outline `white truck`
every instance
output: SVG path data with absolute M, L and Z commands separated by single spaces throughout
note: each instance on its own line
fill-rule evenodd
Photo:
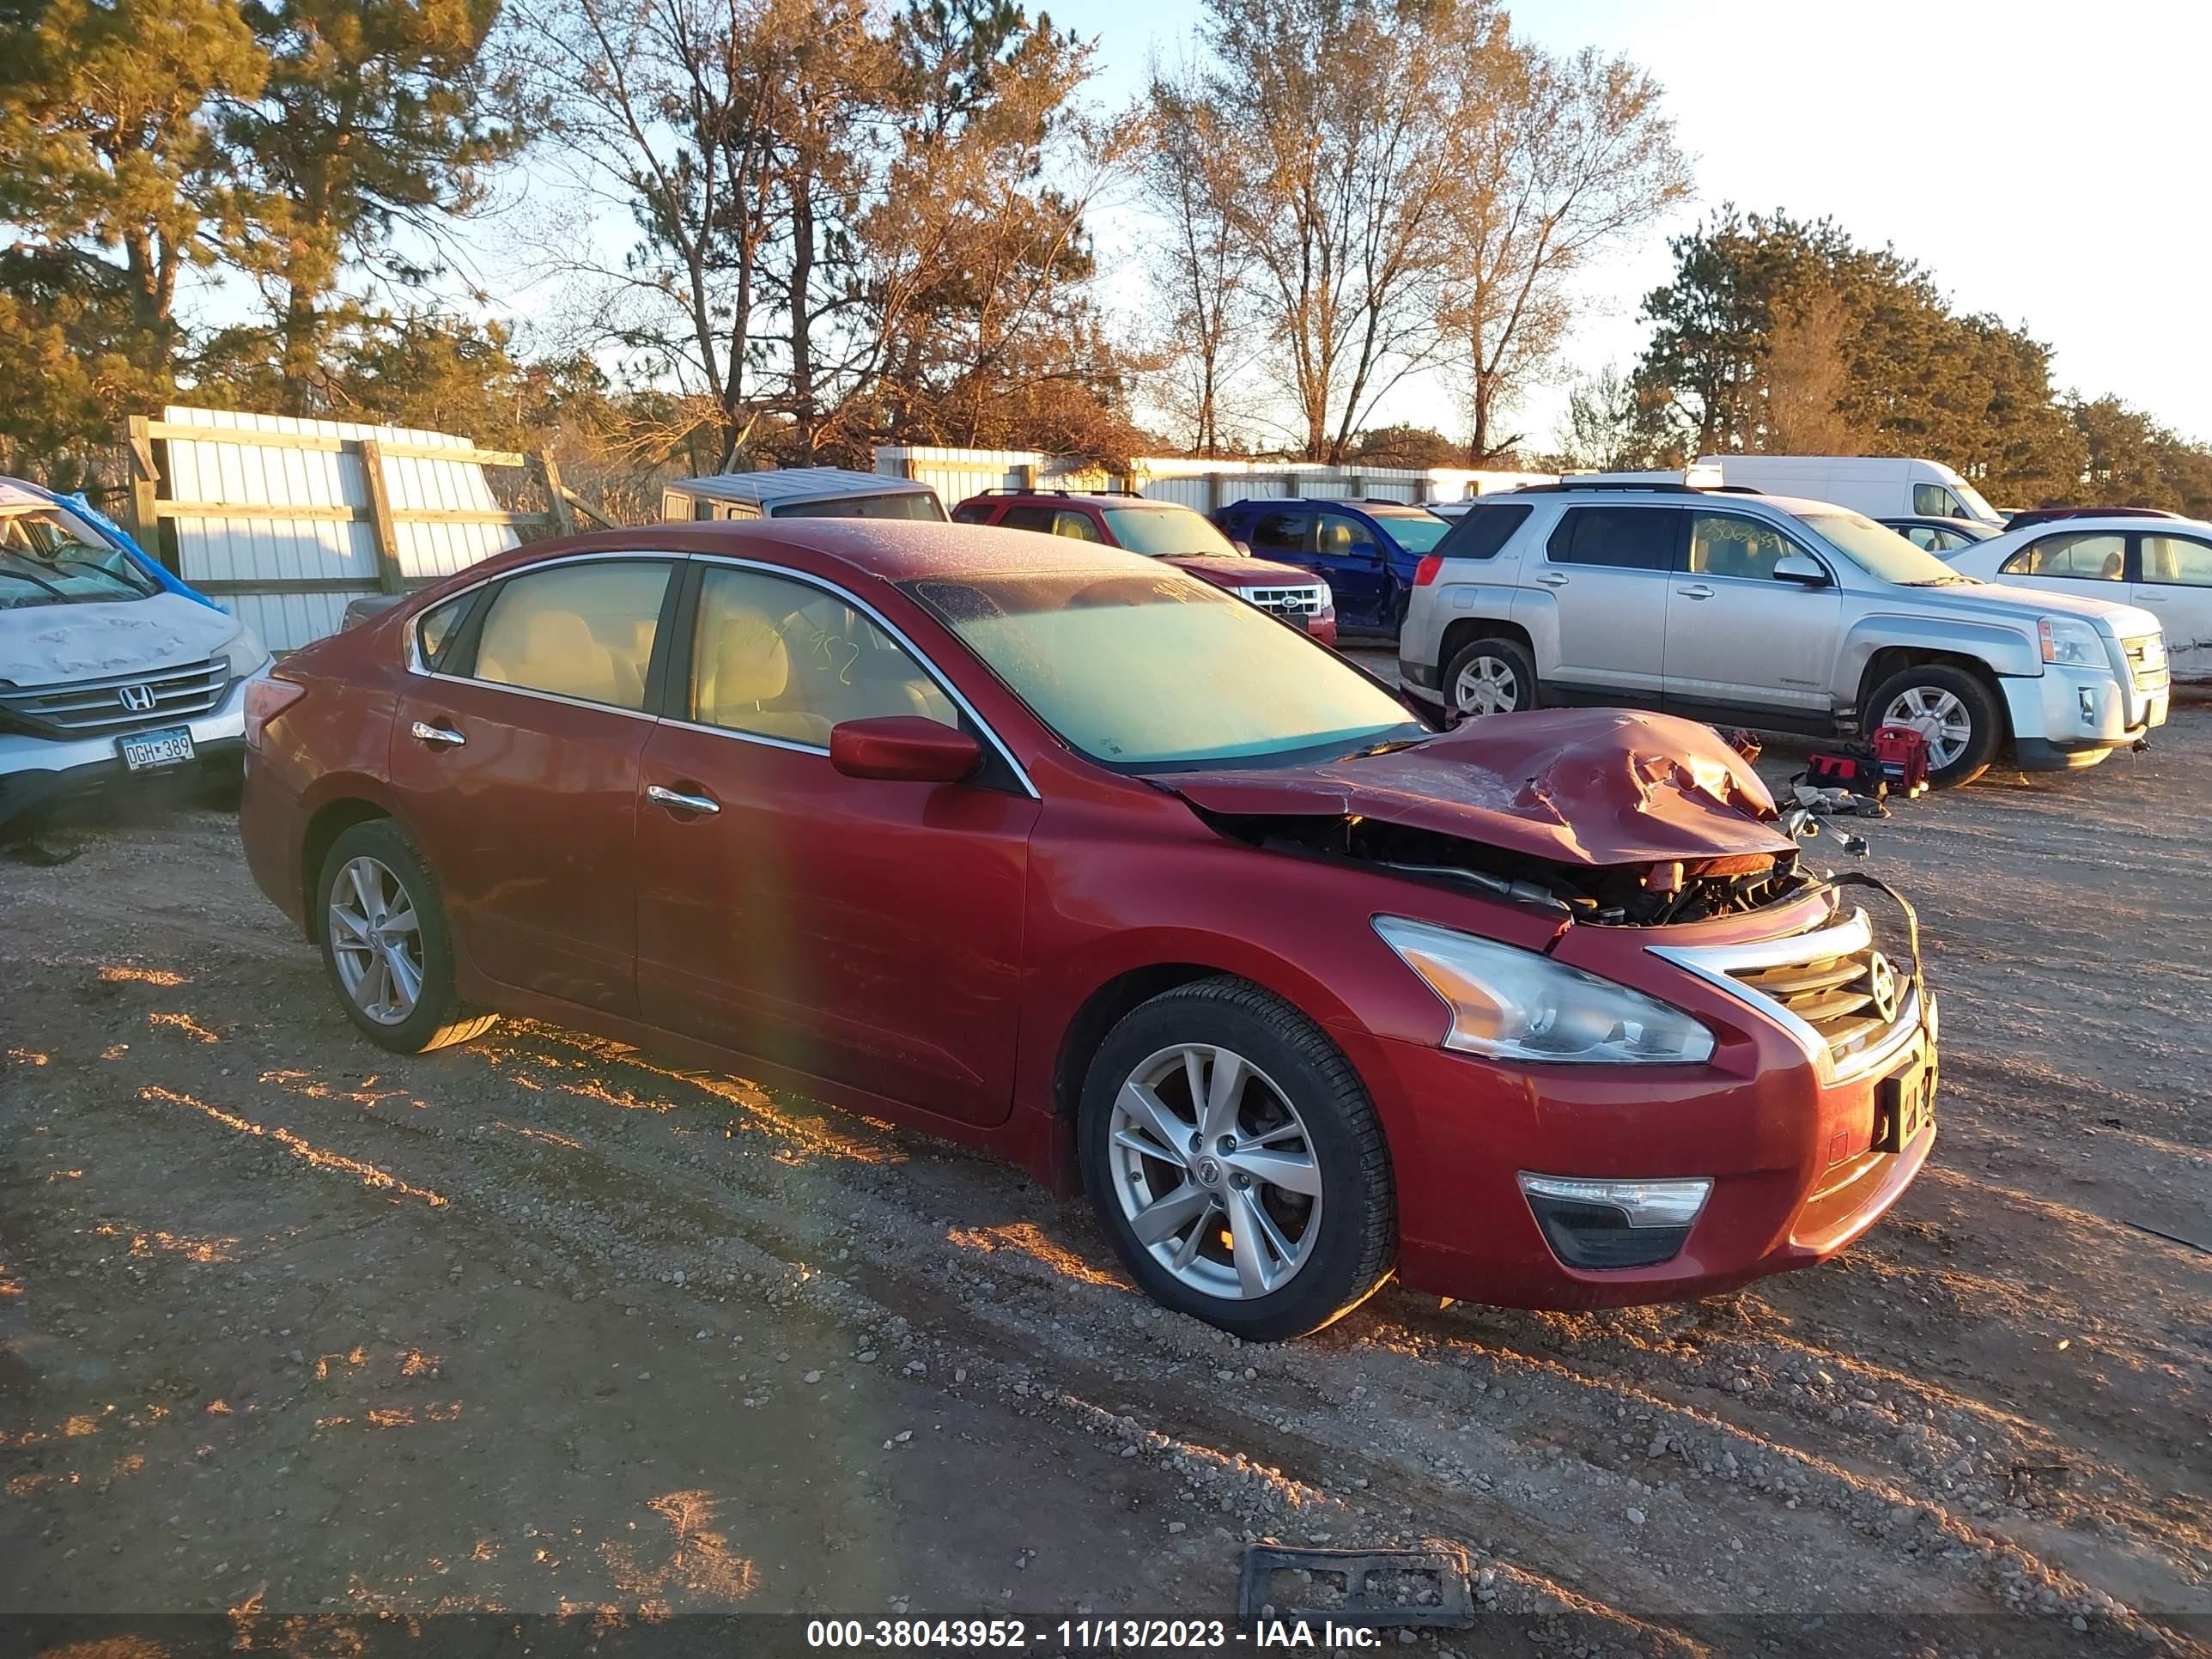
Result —
M 1718 471 L 1724 487 L 1753 489 L 1765 495 L 1832 502 L 1871 518 L 1930 517 L 1969 520 L 2001 530 L 2005 519 L 1954 470 L 1936 461 L 1908 458 L 1753 455 L 1720 455 L 1700 458 L 1698 468 Z

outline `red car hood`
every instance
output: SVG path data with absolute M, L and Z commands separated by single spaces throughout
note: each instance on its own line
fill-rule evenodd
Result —
M 1311 572 L 1297 567 L 1245 556 L 1170 556 L 1162 559 L 1214 585 L 1227 587 L 1261 586 L 1312 586 L 1319 580 Z
M 1186 772 L 1158 778 L 1203 813 L 1231 817 L 1360 817 L 1460 838 L 1553 863 L 1601 866 L 1795 852 L 1796 842 L 1777 827 L 1774 799 L 1748 764 L 1710 727 L 1685 720 L 1627 710 L 1565 708 L 1478 718 L 1408 749 L 1285 770 Z

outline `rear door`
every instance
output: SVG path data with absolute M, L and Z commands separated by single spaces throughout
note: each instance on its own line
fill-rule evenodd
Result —
M 1030 830 L 1039 808 L 1033 792 L 909 646 L 848 596 L 784 572 L 701 557 L 672 681 L 671 715 L 653 731 L 640 781 L 636 895 L 641 1005 L 655 1023 L 817 1077 L 970 1122 L 999 1122 L 1010 1113 Z M 988 754 L 985 769 L 968 782 L 945 785 L 849 778 L 830 765 L 828 734 L 842 720 L 890 714 L 918 716 L 975 731 Z
M 1546 542 L 1542 557 L 1525 566 L 1513 616 L 1536 637 L 1548 626 L 1558 640 L 1556 664 L 1545 672 L 1543 694 L 1560 702 L 1657 705 L 1663 678 L 1668 592 L 1682 556 L 1688 512 L 1671 506 L 1577 505 L 1565 510 Z
M 1746 514 L 1686 510 L 1690 528 L 1682 571 L 1668 585 L 1663 706 L 1668 711 L 1705 719 L 1741 718 L 1824 732 L 1833 716 L 1829 671 L 1836 654 L 1842 601 L 1838 588 L 1780 580 L 1772 573 L 1782 558 L 1793 556 L 1826 564 L 1772 524 Z
M 2177 678 L 2195 680 L 2212 679 L 2212 542 L 2200 536 L 2144 532 L 2137 537 L 2137 562 L 2131 587 L 2131 599 L 2160 620 L 2172 671 Z
M 647 709 L 677 562 L 674 558 L 595 556 L 529 568 L 497 583 L 453 646 L 453 666 L 408 677 L 392 734 L 389 769 L 400 818 L 414 834 L 440 885 L 462 949 L 483 975 L 502 984 L 618 1013 L 635 1012 L 635 838 L 639 763 L 655 722 Z

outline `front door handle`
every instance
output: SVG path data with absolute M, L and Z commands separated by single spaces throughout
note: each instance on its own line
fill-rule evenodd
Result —
M 417 740 L 431 746 L 456 748 L 465 745 L 465 736 L 456 730 L 417 720 L 410 726 L 410 735 Z
M 678 792 L 656 784 L 648 787 L 646 792 L 647 799 L 672 811 L 708 816 L 718 814 L 720 810 L 720 804 L 709 796 Z
M 1568 585 L 1570 579 L 1566 574 L 1556 573 L 1548 573 L 1539 576 L 1535 580 L 1540 585 L 1553 588 L 1562 587 Z
M 2166 597 L 2163 595 L 2145 594 L 2138 592 L 2133 598 L 2131 602 L 2138 605 L 2148 604 L 2162 604 L 2166 602 Z
M 1701 600 L 1713 597 L 1714 590 L 1705 584 L 1696 584 L 1676 589 L 1679 595 L 1693 599 Z

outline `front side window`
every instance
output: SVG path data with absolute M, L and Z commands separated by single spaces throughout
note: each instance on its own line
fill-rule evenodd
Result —
M 1671 568 L 1680 529 L 1680 513 L 1670 507 L 1570 507 L 1549 538 L 1548 555 L 1551 562 L 1665 571 Z
M 955 522 L 965 524 L 983 524 L 988 520 L 991 509 L 988 503 L 971 502 L 961 505 L 952 515 Z
M 1273 508 L 1261 510 L 1254 520 L 1251 532 L 1245 539 L 1256 553 L 1310 553 L 1313 550 L 1312 535 L 1316 516 L 1309 510 L 1296 508 Z
M 692 652 L 688 717 L 701 725 L 826 748 L 834 726 L 848 720 L 912 714 L 957 727 L 959 717 L 949 698 L 914 658 L 863 611 L 839 595 L 789 578 L 727 566 L 708 566 L 702 575 Z
M 1364 522 L 1342 514 L 1320 514 L 1315 549 L 1322 554 L 1341 556 L 1364 556 L 1379 558 L 1380 548 L 1372 530 Z
M 2212 588 L 2212 544 L 2189 538 L 2167 536 L 2147 536 L 2141 539 L 2142 582 Z
M 1077 510 L 1060 509 L 1054 512 L 1050 532 L 1060 537 L 1097 543 L 1103 542 L 1103 538 L 1089 514 Z
M 1140 771 L 1217 763 L 1259 764 L 1423 736 L 1425 729 L 1382 688 L 1323 648 L 1223 591 L 1168 569 L 1156 575 L 1100 568 L 926 580 L 909 587 L 1048 726 L 1078 750 L 1112 767 Z
M 472 672 L 477 679 L 635 711 L 645 708 L 645 681 L 672 569 L 665 561 L 606 561 L 559 566 L 514 576 L 501 584 L 484 617 Z
M 1913 485 L 1913 510 L 1919 515 L 1929 517 L 1966 517 L 1963 508 L 1948 489 L 1938 484 L 1921 483 Z
M 1689 572 L 1717 577 L 1771 580 L 1779 560 L 1798 551 L 1772 526 L 1738 516 L 1699 514 L 1693 516 L 1688 558 Z
M 2073 532 L 2043 538 L 2008 558 L 2002 566 L 2003 574 L 2046 578 L 2118 581 L 2124 577 L 2125 537 L 2116 532 Z

